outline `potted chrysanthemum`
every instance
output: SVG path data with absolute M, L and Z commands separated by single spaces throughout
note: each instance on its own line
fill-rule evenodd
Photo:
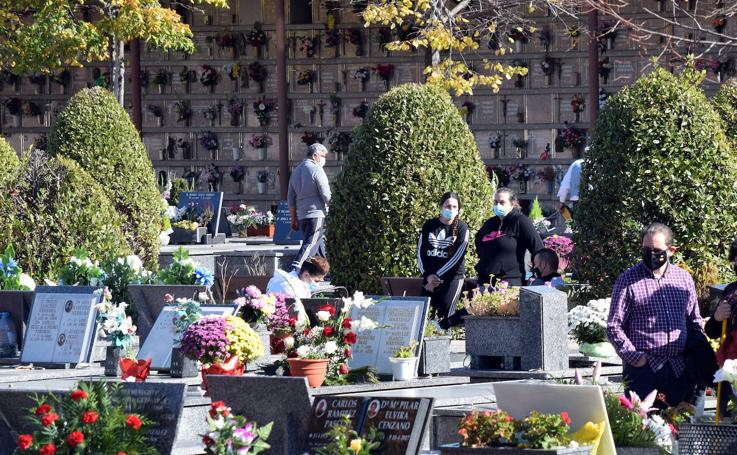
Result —
M 582 305 L 575 307 L 569 311 L 568 315 L 569 331 L 570 336 L 578 343 L 580 352 L 588 356 L 602 358 L 612 358 L 616 357 L 616 352 L 613 347 L 608 341 L 606 332 L 610 303 L 610 298 L 589 301 L 586 305 Z
M 242 375 L 246 364 L 262 356 L 264 352 L 264 347 L 259 337 L 248 325 L 243 319 L 235 316 L 207 316 L 188 326 L 182 336 L 180 349 L 185 356 L 202 364 L 202 376 L 206 391 L 207 389 L 206 374 L 232 375 Z

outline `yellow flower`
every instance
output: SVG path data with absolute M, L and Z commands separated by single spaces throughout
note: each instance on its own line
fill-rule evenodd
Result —
M 264 347 L 260 338 L 243 319 L 233 316 L 226 316 L 227 325 L 228 329 L 226 335 L 231 344 L 228 347 L 228 352 L 232 355 L 238 355 L 243 363 L 254 360 L 260 357 L 264 354 Z
M 588 445 L 592 446 L 591 453 L 596 453 L 599 444 L 604 432 L 605 426 L 605 422 L 594 423 L 590 421 L 588 421 L 576 432 L 571 435 L 572 439 L 581 445 Z
M 357 453 L 361 450 L 362 446 L 362 440 L 360 439 L 352 439 L 350 443 L 350 449 Z

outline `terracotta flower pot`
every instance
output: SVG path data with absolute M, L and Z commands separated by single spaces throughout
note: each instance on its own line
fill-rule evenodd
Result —
M 289 358 L 288 361 L 290 369 L 290 376 L 305 377 L 312 388 L 317 388 L 321 386 L 325 380 L 327 372 L 328 359 L 305 359 Z
M 202 376 L 203 384 L 207 393 L 209 393 L 206 377 L 208 374 L 215 375 L 229 375 L 238 376 L 243 375 L 245 367 L 238 356 L 233 356 L 224 362 L 214 363 L 208 367 L 202 366 Z
M 119 361 L 122 378 L 124 381 L 130 377 L 135 378 L 135 382 L 145 382 L 149 374 L 152 359 L 140 360 L 125 358 L 121 358 Z

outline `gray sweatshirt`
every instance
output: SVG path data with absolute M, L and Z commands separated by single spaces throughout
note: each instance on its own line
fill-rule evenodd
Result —
M 327 213 L 327 207 L 331 197 L 331 193 L 327 176 L 323 168 L 310 159 L 306 159 L 293 170 L 289 181 L 288 194 L 288 202 L 289 208 L 296 208 L 297 212 L 297 216 L 299 220 L 311 218 L 316 218 L 325 217 Z

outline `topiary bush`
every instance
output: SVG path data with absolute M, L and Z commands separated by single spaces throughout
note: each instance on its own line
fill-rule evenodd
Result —
M 724 129 L 727 136 L 734 144 L 737 144 L 737 79 L 731 78 L 724 83 L 713 97 L 712 104 L 717 112 L 724 122 Z
M 678 258 L 693 274 L 699 291 L 716 280 L 727 276 L 729 268 L 725 256 L 737 222 L 737 160 L 722 129 L 722 122 L 699 87 L 703 74 L 688 68 L 679 76 L 659 68 L 609 99 L 598 118 L 590 149 L 583 166 L 580 202 L 574 215 L 577 271 L 581 280 L 591 284 L 594 297 L 604 297 L 610 294 L 612 286 L 618 275 L 639 260 L 640 230 L 651 222 L 660 221 L 672 228 L 679 251 Z
M 14 244 L 16 258 L 26 272 L 38 280 L 47 277 L 53 277 L 77 248 L 85 248 L 93 259 L 100 260 L 113 255 L 117 256 L 131 254 L 121 231 L 122 220 L 98 182 L 73 161 L 63 157 L 53 158 L 40 151 L 33 151 L 21 163 L 17 178 L 3 187 L 0 205 L 3 215 L 0 219 L 0 244 Z
M 20 166 L 20 162 L 16 152 L 4 138 L 0 136 L 0 182 L 11 179 Z
M 354 141 L 335 183 L 327 223 L 327 245 L 333 283 L 375 294 L 380 291 L 380 277 L 385 276 L 419 276 L 416 249 L 420 230 L 427 219 L 438 216 L 437 202 L 445 191 L 458 191 L 463 203 L 462 219 L 470 226 L 472 239 L 475 231 L 491 213 L 493 193 L 472 134 L 447 93 L 427 85 L 407 84 L 395 88 L 380 97 L 369 110 L 363 124 L 353 130 Z M 471 271 L 475 261 L 473 247 L 468 250 L 466 267 Z
M 82 90 L 74 95 L 58 117 L 51 131 L 49 142 L 49 153 L 54 156 L 65 156 L 75 161 L 99 182 L 114 206 L 122 216 L 123 222 L 122 228 L 125 238 L 133 251 L 141 257 L 150 267 L 156 265 L 158 257 L 160 225 L 160 198 L 152 165 L 137 131 L 124 110 L 109 91 L 99 87 Z

